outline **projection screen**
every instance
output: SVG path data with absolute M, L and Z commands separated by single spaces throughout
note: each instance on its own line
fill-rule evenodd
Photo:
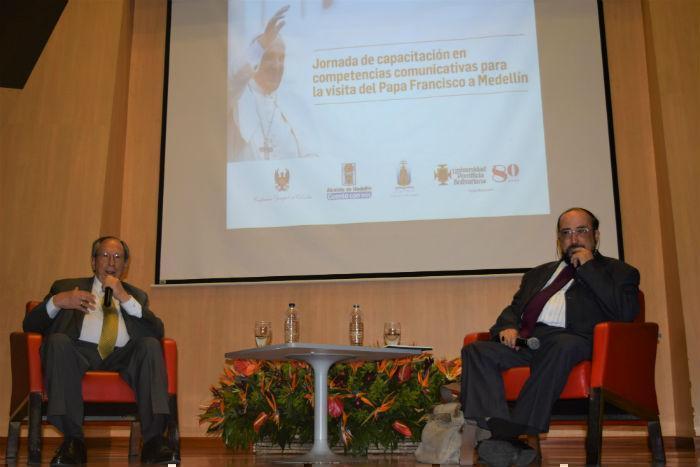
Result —
M 417 1 L 299 0 L 293 1 L 171 0 L 169 12 L 157 283 L 283 280 L 517 272 L 556 257 L 555 225 L 558 214 L 570 206 L 584 206 L 601 219 L 601 252 L 614 257 L 621 256 L 616 209 L 616 191 L 598 3 L 585 0 L 481 0 Z

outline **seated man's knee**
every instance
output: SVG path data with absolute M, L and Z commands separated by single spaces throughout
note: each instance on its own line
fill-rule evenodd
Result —
M 474 342 L 470 344 L 463 346 L 461 352 L 461 358 L 463 362 L 467 361 L 475 352 L 479 352 L 477 347 L 478 342 Z
M 592 350 L 592 345 L 589 340 L 581 336 L 568 333 L 560 333 L 549 338 L 546 347 L 550 352 L 561 356 L 562 357 L 574 356 L 580 358 L 589 358 Z
M 505 348 L 502 344 L 492 341 L 475 341 L 470 344 L 463 347 L 461 355 L 463 360 L 467 359 L 471 357 L 488 355 L 493 354 L 503 349 L 501 347 Z
M 160 341 L 156 338 L 152 337 L 143 337 L 136 339 L 134 344 L 139 351 L 149 354 L 162 354 L 162 349 Z
M 68 335 L 61 333 L 51 333 L 46 338 L 45 345 L 47 350 L 57 350 L 63 348 L 68 347 L 73 345 L 73 341 Z

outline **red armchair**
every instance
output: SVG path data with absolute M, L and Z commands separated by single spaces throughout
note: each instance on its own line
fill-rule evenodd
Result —
M 41 435 L 41 423 L 45 421 L 46 397 L 43 382 L 43 375 L 39 350 L 42 342 L 42 335 L 37 333 L 12 332 L 10 336 L 12 383 L 12 389 L 6 453 L 6 463 L 17 459 L 19 443 L 20 428 L 23 421 L 28 421 L 28 463 L 40 463 L 42 442 Z M 140 425 L 136 415 L 136 400 L 132 390 L 117 372 L 97 371 L 88 371 L 83 378 L 82 385 L 83 398 L 85 403 L 85 421 L 130 422 L 129 458 L 135 457 L 139 454 L 140 436 Z M 170 444 L 179 460 L 180 448 L 177 402 L 177 348 L 174 339 L 163 338 L 162 343 L 168 380 L 169 405 L 171 414 L 167 430 Z M 31 312 L 40 302 L 27 302 L 26 313 Z
M 665 463 L 665 454 L 659 420 L 659 413 L 655 388 L 655 366 L 658 332 L 657 323 L 644 323 L 644 295 L 640 292 L 640 312 L 634 323 L 607 322 L 598 324 L 594 331 L 592 360 L 578 363 L 571 371 L 566 385 L 559 400 L 588 400 L 586 448 L 586 465 L 599 465 L 601 458 L 603 421 L 615 420 L 638 424 L 646 423 L 648 431 L 648 443 L 652 453 L 654 462 Z M 515 367 L 502 372 L 507 401 L 515 401 L 530 373 L 529 367 Z M 468 345 L 477 340 L 490 340 L 490 333 L 474 333 L 465 335 L 464 345 Z M 581 415 L 559 414 L 555 410 L 552 421 L 581 419 Z M 607 403 L 618 409 L 615 413 L 605 413 Z

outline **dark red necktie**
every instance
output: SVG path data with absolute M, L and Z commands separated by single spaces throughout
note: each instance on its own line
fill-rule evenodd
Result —
M 523 338 L 528 338 L 531 336 L 537 321 L 545 305 L 553 295 L 563 288 L 574 276 L 574 269 L 571 265 L 567 265 L 549 285 L 533 296 L 526 306 L 522 316 L 520 335 Z

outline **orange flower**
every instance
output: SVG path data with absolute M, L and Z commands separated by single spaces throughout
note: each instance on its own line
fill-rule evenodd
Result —
M 264 396 L 271 410 L 270 415 L 275 424 L 279 427 L 280 421 L 280 416 L 279 412 L 277 408 L 276 400 L 274 396 L 270 391 Z
M 258 433 L 263 424 L 266 422 L 269 416 L 266 412 L 261 412 L 256 418 L 254 422 L 253 423 L 253 428 L 256 433 Z
M 366 394 L 362 392 L 355 394 L 356 399 L 358 399 L 362 402 L 369 406 L 374 407 L 375 407 L 373 403 L 366 397 L 363 395 Z
M 381 360 L 377 365 L 377 373 L 386 373 L 388 378 L 391 379 L 398 368 L 397 362 L 394 360 Z
M 355 374 L 357 370 L 363 366 L 365 362 L 361 361 L 352 361 L 347 364 L 351 369 L 353 374 Z
M 341 438 L 346 448 L 350 443 L 353 437 L 351 431 L 347 427 L 347 421 L 348 415 L 343 412 L 341 425 L 340 429 L 341 433 Z
M 416 358 L 411 356 L 409 357 L 402 358 L 400 359 L 396 359 L 395 362 L 397 366 L 409 364 L 414 360 L 412 359 Z
M 309 367 L 308 363 L 302 361 L 298 361 L 294 360 L 289 362 L 290 366 L 294 367 L 296 369 L 309 369 Z
M 220 429 L 224 421 L 224 417 L 213 417 L 205 420 L 201 418 L 199 423 L 200 425 L 204 423 L 210 423 L 210 425 L 208 431 L 212 431 Z
M 290 365 L 289 369 L 289 373 L 290 387 L 292 391 L 295 391 L 297 386 L 297 376 L 298 372 L 293 370 L 293 369 Z
M 412 437 L 412 432 L 410 428 L 408 426 L 401 422 L 397 420 L 392 423 L 392 428 L 399 433 L 405 437 L 408 438 Z
M 249 388 L 249 385 L 246 383 L 244 390 L 237 390 L 235 391 L 238 395 L 244 407 L 247 406 L 247 396 Z
M 269 367 L 271 369 L 275 370 L 280 371 L 284 362 L 280 361 L 266 361 L 266 363 Z
M 417 378 L 419 384 L 421 388 L 426 389 L 428 388 L 429 384 L 429 370 L 427 370 L 423 372 L 418 371 Z
M 455 381 L 461 374 L 461 360 L 458 358 L 455 359 L 450 361 L 437 361 L 436 365 L 439 371 L 449 380 Z
M 393 405 L 395 401 L 395 396 L 392 394 L 388 394 L 385 398 L 382 404 L 373 411 L 362 423 L 364 425 L 369 419 L 373 418 L 376 420 L 379 414 L 390 410 Z
M 229 368 L 224 367 L 224 373 L 220 378 L 220 383 L 223 385 L 231 385 L 234 383 L 234 379 L 235 375 Z

